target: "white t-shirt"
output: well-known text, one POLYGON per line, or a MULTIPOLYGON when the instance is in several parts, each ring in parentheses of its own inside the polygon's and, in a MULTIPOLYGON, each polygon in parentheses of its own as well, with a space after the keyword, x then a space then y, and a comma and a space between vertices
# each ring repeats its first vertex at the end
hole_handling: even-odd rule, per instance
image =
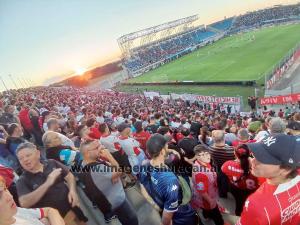
POLYGON ((99 124, 104 123, 105 119, 104 121, 104 117, 98 117, 100 116, 96 117, 96 120, 99 124))
POLYGON ((125 120, 123 117, 119 116, 117 117, 116 117, 114 121, 116 124, 117 125, 118 125, 124 122, 125 120))
POLYGON ((39 221, 44 217, 44 213, 43 209, 33 209, 17 208, 17 214, 14 216, 16 220, 14 224, 13 222, 13 225, 43 225, 43 223, 39 221))
POLYGON ((257 135, 256 135, 254 139, 257 141, 255 142, 261 142, 264 138, 269 136, 270 135, 269 132, 268 132, 264 130, 263 131, 259 131, 257 135))
POLYGON ((74 142, 70 139, 64 135, 60 133, 56 132, 61 140, 62 141, 62 145, 71 147, 75 147, 74 142))
POLYGON ((100 144, 104 145, 105 148, 109 150, 110 153, 113 153, 119 151, 121 147, 118 141, 119 140, 116 136, 112 135, 108 135, 110 136, 101 136, 99 141, 100 143, 100 144))

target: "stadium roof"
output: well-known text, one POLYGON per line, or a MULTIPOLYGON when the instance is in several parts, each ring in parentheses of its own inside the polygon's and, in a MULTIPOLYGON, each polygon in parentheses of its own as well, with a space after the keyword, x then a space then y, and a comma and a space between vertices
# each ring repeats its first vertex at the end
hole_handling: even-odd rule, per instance
POLYGON ((198 15, 194 15, 192 16, 191 16, 176 20, 162 24, 152 27, 148 28, 135 32, 125 35, 121 36, 118 40, 118 42, 122 44, 123 43, 145 36, 150 34, 155 33, 171 28, 176 27, 183 24, 193 22, 199 19, 198 15))

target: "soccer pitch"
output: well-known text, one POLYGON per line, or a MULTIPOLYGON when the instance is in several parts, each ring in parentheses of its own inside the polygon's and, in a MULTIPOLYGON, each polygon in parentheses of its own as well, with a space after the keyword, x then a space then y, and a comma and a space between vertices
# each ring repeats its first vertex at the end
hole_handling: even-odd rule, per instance
POLYGON ((190 81, 203 82, 245 81, 260 80, 263 82, 263 75, 271 71, 276 64, 280 62, 287 53, 300 42, 300 24, 294 24, 290 25, 283 25, 265 28, 241 34, 234 35, 220 40, 215 43, 205 47, 162 66, 143 75, 126 81, 130 83, 159 82, 190 81))

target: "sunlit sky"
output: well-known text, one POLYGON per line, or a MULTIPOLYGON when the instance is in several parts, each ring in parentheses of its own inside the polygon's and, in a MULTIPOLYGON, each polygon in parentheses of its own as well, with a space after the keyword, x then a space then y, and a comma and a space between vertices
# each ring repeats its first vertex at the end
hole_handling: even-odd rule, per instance
MULTIPOLYGON (((34 84, 44 84, 59 80, 77 71, 81 71, 85 68, 91 68, 117 59, 120 55, 117 38, 125 34, 198 13, 201 23, 206 24, 220 20, 227 16, 238 15, 245 12, 278 4, 296 3, 300 0, 0 0, 0 76, 9 88, 15 87, 9 76, 9 73, 19 87, 23 82, 19 81, 21 77, 26 80, 31 79, 34 84)), ((0 81, 0 90, 5 89, 0 81)))

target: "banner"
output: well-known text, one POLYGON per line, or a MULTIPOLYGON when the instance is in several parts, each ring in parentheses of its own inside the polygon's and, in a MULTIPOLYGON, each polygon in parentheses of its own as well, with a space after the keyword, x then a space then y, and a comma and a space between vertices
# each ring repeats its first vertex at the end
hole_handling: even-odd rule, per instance
POLYGON ((224 97, 210 96, 206 96, 190 94, 184 94, 180 95, 172 93, 171 94, 172 99, 178 99, 187 100, 192 102, 199 101, 204 103, 208 103, 227 104, 241 104, 240 100, 242 100, 238 97, 224 97))
POLYGON ((295 103, 299 101, 300 101, 300 93, 296 94, 294 94, 282 96, 274 96, 270 97, 260 98, 260 105, 274 105, 279 104, 277 105, 282 105, 290 103, 295 103))
POLYGON ((168 103, 166 102, 170 99, 170 95, 161 95, 159 96, 163 99, 164 103, 168 103))
POLYGON ((197 96, 197 100, 205 103, 209 103, 226 104, 240 104, 240 98, 238 97, 224 97, 208 96, 197 96))
POLYGON ((197 101, 205 103, 227 104, 241 105, 241 101, 240 97, 224 97, 210 96, 206 96, 190 94, 180 94, 172 93, 169 95, 159 95, 159 93, 157 92, 144 92, 144 96, 152 99, 157 96, 158 97, 162 97, 163 99, 167 99, 167 96, 171 96, 168 98, 174 99, 172 100, 181 99, 185 101, 189 101, 193 103, 193 102, 197 101))
POLYGON ((173 100, 180 99, 182 99, 182 95, 174 93, 170 93, 172 94, 170 95, 173 100))
POLYGON ((161 95, 157 92, 144 92, 144 96, 147 98, 150 98, 152 101, 154 97, 158 97, 161 95))
POLYGON ((189 102, 194 103, 197 99, 197 95, 191 94, 183 94, 182 97, 182 99, 186 101, 191 101, 189 102))

